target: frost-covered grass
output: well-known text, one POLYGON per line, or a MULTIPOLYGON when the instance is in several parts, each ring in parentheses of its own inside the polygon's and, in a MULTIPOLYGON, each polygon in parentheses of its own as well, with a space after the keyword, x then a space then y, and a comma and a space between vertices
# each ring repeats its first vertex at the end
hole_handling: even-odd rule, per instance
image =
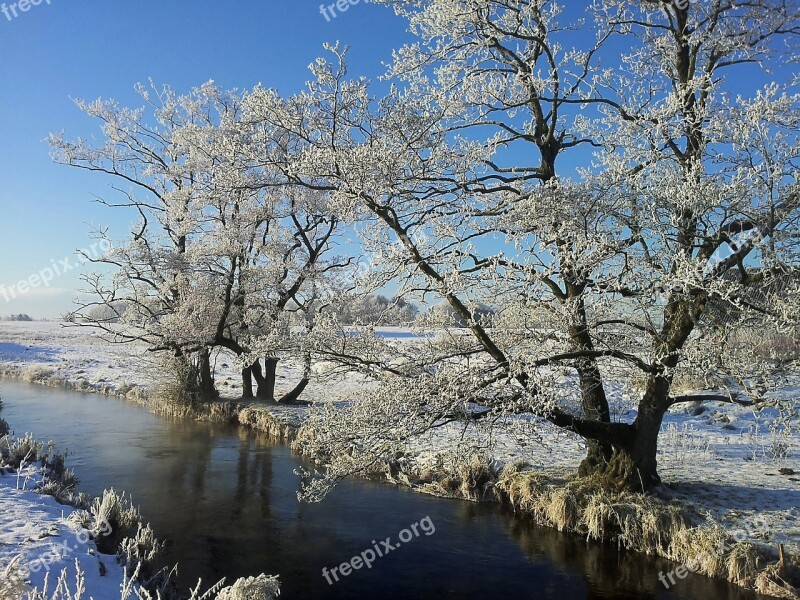
POLYGON ((120 584, 124 578, 124 567, 112 556, 105 556, 100 553, 95 542, 86 531, 69 518, 73 508, 58 503, 56 499, 39 493, 38 486, 44 479, 41 467, 30 465, 18 471, 5 470, 5 474, 0 475, 0 575, 0 598, 53 598, 57 600, 75 598, 103 600, 118 597, 120 584), (83 581, 83 593, 79 596, 77 586, 69 593, 65 590, 66 582, 75 583, 83 581))
MULTIPOLYGON (((191 591, 189 596, 183 596, 182 600, 273 600, 280 595, 279 578, 262 574, 256 577, 239 578, 232 586, 225 586, 225 579, 202 592, 202 581, 191 591)), ((63 569, 57 576, 50 578, 48 574, 42 587, 22 591, 21 600, 80 600, 95 598, 89 594, 86 573, 76 564, 73 580, 68 569, 63 569)), ((123 574, 123 578, 120 584, 119 596, 106 597, 98 596, 96 600, 113 600, 119 597, 119 600, 165 600, 160 591, 150 592, 136 583, 139 573, 137 568, 129 576, 127 569, 123 574)))
POLYGON ((86 506, 89 498, 76 492, 78 480, 73 471, 66 468, 64 454, 55 450, 52 442, 45 444, 37 440, 30 434, 19 437, 12 436, 7 433, 0 436, 0 468, 8 469, 16 473, 18 479, 34 476, 38 491, 53 497, 60 502, 77 506, 86 506))

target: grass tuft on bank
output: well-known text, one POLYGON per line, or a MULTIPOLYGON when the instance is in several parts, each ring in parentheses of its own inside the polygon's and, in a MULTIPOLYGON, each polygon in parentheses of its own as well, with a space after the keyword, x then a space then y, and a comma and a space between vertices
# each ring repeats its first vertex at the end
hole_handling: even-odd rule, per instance
POLYGON ((710 577, 724 579, 757 592, 781 598, 800 598, 800 571, 795 560, 780 566, 775 553, 768 546, 747 541, 738 541, 718 525, 699 522, 696 516, 683 504, 650 495, 608 490, 596 479, 579 477, 558 479, 530 469, 525 463, 517 462, 504 467, 495 485, 498 497, 509 504, 514 510, 528 515, 538 524, 585 536, 589 540, 616 543, 624 548, 654 556, 661 556, 682 565, 689 571, 710 577))

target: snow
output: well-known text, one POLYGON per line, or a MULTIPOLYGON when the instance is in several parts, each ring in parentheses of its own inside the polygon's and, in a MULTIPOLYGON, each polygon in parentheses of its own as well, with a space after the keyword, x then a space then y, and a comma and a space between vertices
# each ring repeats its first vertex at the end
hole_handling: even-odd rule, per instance
POLYGON ((779 543, 785 543, 790 554, 797 555, 800 551, 800 430, 798 426, 796 385, 790 384, 783 389, 784 397, 795 405, 795 412, 790 419, 791 429, 785 432, 774 431, 779 415, 777 410, 767 407, 759 411, 746 407, 717 403, 707 403, 702 414, 692 415, 690 409, 670 412, 666 418, 660 444, 659 471, 672 496, 682 500, 732 533, 745 532, 745 539, 765 543, 775 551, 779 543), (797 474, 781 474, 780 469, 798 470, 797 474))
MULTIPOLYGON (((707 402, 701 411, 694 405, 678 405, 666 417, 660 442, 659 470, 665 484, 663 494, 681 499, 694 508, 700 518, 710 518, 732 533, 743 529, 747 538, 770 545, 785 543, 790 554, 800 553, 800 430, 797 411, 800 380, 799 376, 786 380, 780 396, 795 407, 787 432, 778 428, 780 412, 769 406, 758 411, 744 406, 707 402), (798 475, 780 474, 781 468, 797 469, 798 475)), ((108 344, 89 328, 69 327, 53 322, 14 323, 0 322, 0 371, 34 381, 55 384, 66 381, 79 384, 84 390, 114 393, 135 386, 146 387, 157 379, 158 368, 140 346, 108 344)), ((535 468, 557 472, 574 471, 584 455, 584 446, 576 437, 530 418, 515 418, 500 423, 489 433, 483 432, 485 445, 500 464, 523 459, 535 468)), ((316 375, 302 398, 314 401, 338 402, 357 398, 369 383, 352 376, 328 375, 325 365, 316 365, 316 375)), ((436 459, 437 455, 456 447, 465 430, 455 422, 424 437, 411 451, 419 462, 436 459)), ((239 375, 232 357, 216 356, 215 375, 223 397, 236 398, 241 392, 239 375)), ((609 386, 610 400, 620 420, 629 421, 636 417, 632 402, 622 393, 622 386, 609 386)), ((278 393, 300 379, 301 367, 284 362, 279 364, 278 393)), ((307 409, 300 407, 269 407, 278 419, 299 424, 307 409)), ((405 344, 414 339, 412 329, 380 328, 381 333, 405 344)))
MULTIPOLYGON (((138 343, 111 344, 95 329, 58 322, 0 322, 0 375, 17 377, 30 382, 57 385, 69 382, 71 387, 84 391, 121 395, 134 388, 148 389, 160 381, 163 370, 153 355, 146 353, 144 346, 138 343)), ((352 395, 352 389, 360 383, 352 377, 348 379, 324 373, 324 365, 317 365, 319 378, 311 382, 304 392, 304 399, 317 401, 340 400, 352 395)), ((215 353, 212 357, 212 366, 219 391, 224 398, 237 398, 241 396, 241 376, 233 354, 215 353)), ((302 379, 302 366, 281 360, 277 370, 276 393, 280 394, 293 388, 302 379)), ((393 335, 393 328, 386 328, 386 335, 393 335)))
POLYGON ((99 335, 97 331, 84 327, 68 327, 58 322, 0 322, 0 367, 8 374, 15 374, 29 381, 44 382, 48 379, 55 381, 62 379, 78 384, 85 382, 86 387, 103 392, 107 386, 120 390, 131 385, 146 386, 151 379, 156 365, 142 351, 141 347, 110 344, 99 335))
MULTIPOLYGON (((123 580, 124 570, 114 557, 99 554, 94 541, 88 539, 88 532, 79 528, 67 518, 74 509, 59 504, 54 498, 33 492, 41 477, 36 467, 25 467, 18 473, 0 473, 0 573, 10 565, 16 575, 27 574, 28 583, 42 591, 47 577, 52 592, 56 580, 63 570, 67 571, 67 581, 72 585, 75 581, 77 565, 84 574, 86 598, 105 600, 120 597, 120 586, 123 580)), ((10 572, 2 580, 6 586, 20 581, 10 572)), ((11 598, 13 592, 0 588, 0 597, 11 598)), ((22 590, 15 587, 16 597, 20 597, 22 590)))
MULTIPOLYGON (((789 384, 783 390, 783 396, 795 406, 795 412, 789 421, 791 428, 786 431, 774 431, 780 415, 776 409, 768 407, 757 410, 747 407, 716 402, 705 403, 703 412, 694 416, 694 405, 673 408, 665 417, 659 444, 659 472, 665 485, 660 492, 665 497, 678 499, 693 509, 698 520, 716 523, 737 539, 751 541, 767 546, 774 554, 779 543, 785 544, 790 555, 800 555, 800 424, 797 413, 797 385, 789 384), (793 469, 797 474, 781 474, 780 469, 793 469)), ((559 478, 574 472, 585 454, 585 447, 579 438, 542 421, 531 427, 535 418, 510 420, 494 428, 491 440, 483 433, 487 447, 492 442, 492 457, 503 465, 516 460, 526 461, 535 470, 548 472, 559 478)), ((463 434, 463 426, 451 424, 426 438, 417 458, 421 461, 433 461, 438 453, 456 447, 463 434)), ((635 410, 627 409, 621 417, 628 423, 636 417, 635 410)))

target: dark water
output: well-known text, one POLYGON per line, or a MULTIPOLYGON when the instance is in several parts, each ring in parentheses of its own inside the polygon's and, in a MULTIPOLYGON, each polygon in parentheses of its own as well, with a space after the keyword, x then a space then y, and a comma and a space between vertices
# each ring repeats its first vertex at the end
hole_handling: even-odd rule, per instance
POLYGON ((1 414, 17 433, 29 432, 69 450, 68 463, 80 477, 82 490, 97 495, 108 486, 129 491, 159 536, 168 541, 167 563, 180 563, 181 580, 187 585, 200 577, 210 585, 218 580, 265 572, 280 575, 283 599, 341 598, 424 599, 443 598, 586 599, 752 599, 757 597, 727 584, 692 575, 679 583, 675 592, 667 592, 658 579, 659 571, 670 571, 675 565, 617 551, 615 546, 588 543, 579 538, 536 527, 498 506, 437 499, 388 485, 361 481, 347 481, 322 503, 310 505, 297 502, 298 477, 292 472, 302 462, 284 447, 266 444, 252 433, 231 427, 158 418, 138 407, 118 400, 2 381, 0 390, 5 406, 1 414), (418 526, 419 536, 365 567, 329 585, 321 574, 324 567, 331 568, 372 547, 373 541, 391 536, 394 544, 400 531, 429 516, 436 532, 418 526))

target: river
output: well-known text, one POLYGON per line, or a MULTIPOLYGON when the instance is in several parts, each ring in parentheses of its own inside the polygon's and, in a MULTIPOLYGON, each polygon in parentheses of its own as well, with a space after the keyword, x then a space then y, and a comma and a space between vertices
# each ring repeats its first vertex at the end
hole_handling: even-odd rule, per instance
POLYGON ((501 506, 434 498, 386 484, 360 480, 344 481, 323 503, 300 504, 296 496, 299 480, 293 471, 304 462, 283 445, 270 444, 256 433, 232 426, 160 418, 140 407, 117 399, 4 381, 0 385, 4 406, 2 414, 17 434, 28 432, 69 452, 67 463, 81 479, 79 489, 96 496, 108 487, 129 492, 159 537, 167 541, 165 564, 179 563, 180 582, 186 587, 201 577, 208 587, 223 577, 234 578, 263 572, 280 575, 283 599, 397 599, 474 598, 639 600, 644 599, 751 600, 759 597, 723 582, 691 575, 668 592, 659 581, 659 572, 674 569, 674 564, 618 550, 615 545, 588 543, 583 539, 535 526, 501 506), (369 569, 364 567, 329 583, 322 573, 351 559, 391 536, 394 546, 402 530, 427 518, 408 541, 375 560, 369 569))

